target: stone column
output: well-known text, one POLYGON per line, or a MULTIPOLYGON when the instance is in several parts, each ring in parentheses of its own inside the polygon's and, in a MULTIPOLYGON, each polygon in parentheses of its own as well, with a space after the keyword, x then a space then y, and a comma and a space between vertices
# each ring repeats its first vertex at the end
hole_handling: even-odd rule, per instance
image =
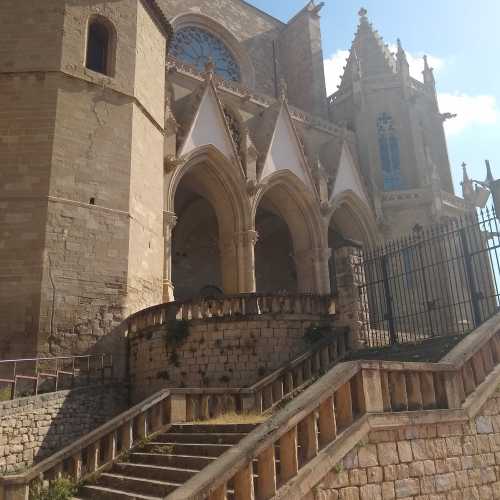
POLYGON ((336 309, 339 326, 348 326, 351 330, 351 342, 353 348, 360 347, 360 342, 362 335, 362 330, 368 319, 368 303, 366 295, 362 294, 359 287, 365 283, 362 255, 362 249, 354 246, 344 246, 335 250, 335 259, 337 290, 337 298, 336 309))
POLYGON ((255 279, 255 258, 254 249, 257 239, 257 234, 253 229, 222 238, 219 246, 221 257, 221 264, 224 292, 229 294, 240 293, 250 293, 255 292, 256 288, 255 279))
POLYGON ((238 283, 238 279, 239 271, 238 267, 237 250, 235 239, 233 235, 220 236, 219 247, 220 263, 222 278, 223 290, 224 294, 236 294, 239 292, 238 283))
POLYGON ((255 245, 258 239, 258 233, 252 229, 236 234, 235 237, 237 251, 239 276, 238 283, 240 293, 252 293, 256 291, 255 264, 255 245))
POLYGON ((297 270, 299 292, 305 293, 326 294, 330 293, 329 273, 328 268, 328 262, 332 251, 328 248, 313 248, 295 254, 294 259, 297 270))
POLYGON ((163 287, 163 302, 166 303, 174 300, 174 286, 172 280, 172 233, 177 221, 176 215, 172 212, 164 212, 163 217, 164 252, 164 264, 163 287))

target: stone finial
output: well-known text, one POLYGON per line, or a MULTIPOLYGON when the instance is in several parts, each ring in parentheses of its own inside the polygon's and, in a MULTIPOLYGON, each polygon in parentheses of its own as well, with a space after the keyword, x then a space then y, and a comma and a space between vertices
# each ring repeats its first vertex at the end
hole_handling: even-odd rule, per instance
POLYGON ((362 19, 367 17, 368 12, 366 8, 362 7, 361 7, 358 13, 359 17, 362 18, 362 19))
POLYGON ((423 56, 424 64, 424 69, 422 73, 423 75, 424 80, 424 84, 425 84, 433 86, 435 85, 435 80, 433 72, 433 70, 429 65, 427 54, 423 56))
POLYGON ((205 65, 204 70, 204 75, 206 80, 212 80, 214 76, 215 72, 215 65, 211 57, 209 57, 205 65))

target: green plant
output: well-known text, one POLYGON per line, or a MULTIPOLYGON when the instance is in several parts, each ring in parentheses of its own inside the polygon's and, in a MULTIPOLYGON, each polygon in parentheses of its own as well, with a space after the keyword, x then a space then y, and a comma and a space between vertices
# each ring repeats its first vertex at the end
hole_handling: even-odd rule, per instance
POLYGON ((170 453, 171 455, 174 450, 174 445, 172 444, 159 445, 154 445, 150 450, 152 453, 157 454, 169 455, 170 453))
POLYGON ((30 487, 29 500, 71 500, 76 493, 77 489, 76 485, 73 482, 66 478, 60 478, 50 482, 48 485, 44 485, 41 481, 35 481, 30 487))
POLYGON ((343 470, 343 464, 344 463, 340 462, 336 464, 333 469, 337 474, 341 473, 343 470))
POLYGON ((172 320, 167 323, 167 341, 172 344, 176 347, 180 346, 189 336, 189 325, 188 321, 182 320, 172 320))
POLYGON ((310 325, 306 330, 303 337, 305 342, 310 345, 312 345, 330 336, 331 334, 331 327, 327 326, 315 325, 310 325))

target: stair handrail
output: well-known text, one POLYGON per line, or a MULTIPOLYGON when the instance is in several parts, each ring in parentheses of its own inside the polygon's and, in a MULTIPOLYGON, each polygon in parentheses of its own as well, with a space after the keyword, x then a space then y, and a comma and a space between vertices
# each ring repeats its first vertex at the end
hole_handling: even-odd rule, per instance
POLYGON ((4 498, 9 499, 7 493, 19 487, 27 489, 31 482, 42 477, 54 478, 66 473, 71 479, 78 481, 85 475, 92 474, 112 463, 117 457, 131 449, 136 442, 159 430, 168 423, 172 410, 169 400, 171 395, 169 389, 163 389, 107 422, 24 472, 19 474, 0 477, 0 494, 2 486, 4 490, 4 498), (82 455, 85 450, 88 454, 89 468, 84 475, 82 469, 82 455), (63 465, 66 460, 72 460, 72 466, 70 471, 64 471, 63 465), (105 456, 101 456, 100 449, 105 439, 107 447, 105 456), (121 432, 121 450, 117 449, 117 432, 121 432))
POLYGON ((339 364, 292 401, 249 434, 241 441, 165 498, 169 500, 217 500, 225 498, 229 481, 233 480, 234 498, 253 498, 256 481, 260 498, 273 498, 278 489, 298 475, 300 470, 318 455, 321 449, 331 446, 339 437, 368 416, 381 413, 431 409, 458 410, 466 400, 486 379, 500 363, 500 313, 470 334, 466 346, 473 349, 465 356, 463 346, 458 345, 440 363, 420 363, 380 361, 350 361, 339 364), (281 485, 276 480, 276 446, 279 442, 281 485), (257 460, 257 479, 253 473, 253 460, 257 460), (299 449, 302 459, 299 466, 299 449), (421 383, 426 384, 424 392, 421 383), (429 393, 434 394, 432 402, 429 393), (319 428, 319 440, 317 432, 317 424, 319 428))
POLYGON ((4 360, 0 360, 0 383, 3 385, 10 385, 10 400, 16 399, 16 392, 18 380, 31 381, 34 387, 33 391, 35 396, 39 394, 39 388, 41 380, 51 378, 55 379, 54 390, 49 392, 57 392, 60 387, 60 376, 71 377, 71 387, 80 374, 76 372, 82 368, 77 366, 77 362, 86 361, 88 383, 90 383, 91 370, 100 371, 102 380, 106 379, 105 370, 109 369, 110 373, 109 379, 113 379, 113 355, 109 353, 99 353, 101 354, 78 355, 43 357, 24 358, 4 360), (42 366, 46 362, 55 364, 50 369, 42 366), (12 375, 8 379, 4 373, 5 370, 11 370, 12 375), (35 364, 30 371, 26 367, 27 364, 35 364), (92 366, 94 361, 99 361, 99 367, 92 366), (69 362, 71 365, 69 371, 64 362, 69 362))

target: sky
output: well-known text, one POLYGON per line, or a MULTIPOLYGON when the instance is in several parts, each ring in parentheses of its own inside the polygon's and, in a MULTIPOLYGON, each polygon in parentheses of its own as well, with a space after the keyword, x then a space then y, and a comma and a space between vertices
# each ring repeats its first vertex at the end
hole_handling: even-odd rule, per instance
MULTIPOLYGON (((422 80, 422 54, 427 54, 435 72, 441 112, 457 113, 458 117, 445 123, 451 166, 457 194, 461 194, 462 162, 467 162, 470 178, 484 181, 485 175, 484 159, 490 159, 494 177, 500 176, 500 0, 420 0, 412 2, 405 0, 326 0, 321 15, 325 76, 329 93, 334 92, 357 27, 359 9, 364 6, 368 11, 368 19, 392 49, 399 37, 407 53, 413 77, 422 80)), ((285 22, 290 19, 307 4, 307 0, 249 0, 251 4, 285 22)))

